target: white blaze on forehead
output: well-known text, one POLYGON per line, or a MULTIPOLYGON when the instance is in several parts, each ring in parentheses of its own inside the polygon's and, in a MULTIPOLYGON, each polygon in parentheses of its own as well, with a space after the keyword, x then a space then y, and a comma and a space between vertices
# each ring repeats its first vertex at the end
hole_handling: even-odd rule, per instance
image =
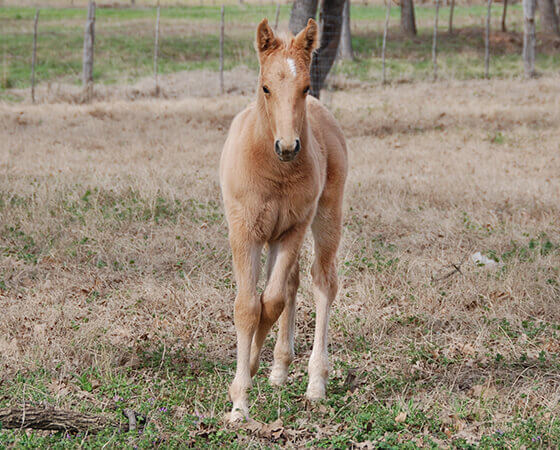
POLYGON ((296 77, 297 73, 295 62, 292 58, 287 58, 286 60, 291 72, 294 77, 296 77))

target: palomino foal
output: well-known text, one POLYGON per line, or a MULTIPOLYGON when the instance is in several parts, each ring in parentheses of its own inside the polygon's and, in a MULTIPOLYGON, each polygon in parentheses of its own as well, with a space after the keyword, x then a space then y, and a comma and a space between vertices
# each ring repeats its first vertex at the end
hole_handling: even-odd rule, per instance
POLYGON ((289 366, 294 356, 295 298, 299 283, 299 268, 298 259, 306 231, 311 225, 315 246, 315 256, 312 272, 316 310, 316 327, 313 348, 309 363, 309 383, 306 394, 309 399, 324 398, 328 372, 327 331, 330 307, 337 293, 337 275, 335 260, 341 234, 343 190, 347 173, 347 151, 343 134, 334 117, 315 99, 308 95, 310 79, 309 71, 312 54, 317 42, 317 24, 311 19, 298 36, 285 39, 276 37, 265 18, 257 28, 256 47, 260 64, 259 82, 256 101, 236 116, 232 123, 221 157, 220 178, 238 291, 234 307, 234 319, 237 335, 237 370, 229 392, 234 407, 230 417, 232 421, 248 418, 247 392, 251 385, 251 378, 258 369, 260 352, 270 328, 279 319, 279 328, 270 380, 274 384, 281 385, 287 380, 289 366), (267 280, 262 296, 257 293, 261 251, 268 245, 267 280))

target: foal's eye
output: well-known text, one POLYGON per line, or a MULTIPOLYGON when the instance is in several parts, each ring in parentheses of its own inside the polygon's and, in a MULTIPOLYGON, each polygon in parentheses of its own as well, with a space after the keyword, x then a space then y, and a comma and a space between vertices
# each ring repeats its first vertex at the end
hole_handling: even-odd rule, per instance
POLYGON ((310 88, 310 86, 306 86, 303 91, 304 94, 307 94, 309 92, 310 88))
POLYGON ((266 94, 270 94, 270 91, 268 87, 267 86, 263 86, 262 88, 264 93, 266 94))

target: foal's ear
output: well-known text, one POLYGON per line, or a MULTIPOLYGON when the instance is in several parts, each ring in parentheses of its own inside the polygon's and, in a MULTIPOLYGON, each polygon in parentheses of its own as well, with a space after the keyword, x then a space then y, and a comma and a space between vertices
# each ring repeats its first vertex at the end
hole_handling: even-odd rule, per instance
POLYGON ((297 35, 294 40, 295 46, 299 48, 309 56, 317 48, 318 40, 318 29, 317 24, 314 19, 310 18, 308 21, 307 26, 301 31, 297 35))
POLYGON ((264 18, 260 23, 257 28, 256 41, 256 49, 260 56, 264 54, 273 50, 279 46, 279 42, 273 32, 268 23, 268 19, 264 18))

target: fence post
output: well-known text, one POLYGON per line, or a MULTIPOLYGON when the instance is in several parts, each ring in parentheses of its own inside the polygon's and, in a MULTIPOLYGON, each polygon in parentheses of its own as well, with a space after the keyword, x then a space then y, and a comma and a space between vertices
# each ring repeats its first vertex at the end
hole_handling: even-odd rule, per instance
POLYGON ((5 41, 4 40, 3 47, 3 53, 2 62, 3 60, 2 68, 3 66, 2 75, 2 82, 1 86, 5 88, 9 87, 8 86, 7 69, 8 68, 7 64, 7 45, 5 41))
POLYGON ((274 30, 277 30, 279 21, 280 7, 280 5, 279 0, 278 3, 276 5, 275 19, 274 30))
POLYGON ((36 61, 37 41, 38 27, 39 9, 37 9, 34 20, 34 24, 33 47, 32 57, 31 80, 31 93, 32 103, 35 103, 35 69, 36 61))
POLYGON ((523 0, 524 24, 524 38, 523 55, 525 75, 528 79, 536 75, 535 70, 535 43, 536 39, 535 32, 535 18, 536 0, 523 0))
POLYGON ((220 78, 220 91, 222 95, 224 92, 224 79, 223 75, 224 65, 224 31, 225 27, 224 18, 224 6, 222 3, 221 10, 221 15, 220 38, 220 60, 219 64, 220 78))
POLYGON ((157 12, 155 32, 154 56, 154 78, 155 86, 154 95, 157 96, 159 95, 158 76, 158 64, 159 42, 159 31, 160 13, 160 9, 159 0, 158 0, 157 5, 157 12))
MULTIPOLYGON (((453 17, 455 4, 455 0, 451 0, 450 8, 449 23, 449 34, 453 34, 453 17)), ((504 0, 506 1, 508 0, 504 0)))
POLYGON ((386 84, 386 43, 388 31, 388 27, 390 16, 391 4, 392 0, 386 0, 387 2, 386 16, 385 20, 383 37, 382 52, 382 84, 386 84))
POLYGON ((487 3, 488 7, 487 12, 486 24, 485 37, 485 78, 489 78, 489 61, 490 57, 489 50, 490 23, 491 19, 491 12, 492 0, 488 0, 487 3))
POLYGON ((94 51, 95 25, 95 1, 90 0, 88 6, 88 13, 84 36, 83 61, 83 66, 82 81, 86 96, 87 102, 91 99, 93 92, 93 73, 94 51))
POLYGON ((432 56, 433 64, 433 78, 435 82, 437 79, 437 38, 438 18, 439 12, 440 0, 436 0, 436 5, 434 25, 433 36, 432 56))

